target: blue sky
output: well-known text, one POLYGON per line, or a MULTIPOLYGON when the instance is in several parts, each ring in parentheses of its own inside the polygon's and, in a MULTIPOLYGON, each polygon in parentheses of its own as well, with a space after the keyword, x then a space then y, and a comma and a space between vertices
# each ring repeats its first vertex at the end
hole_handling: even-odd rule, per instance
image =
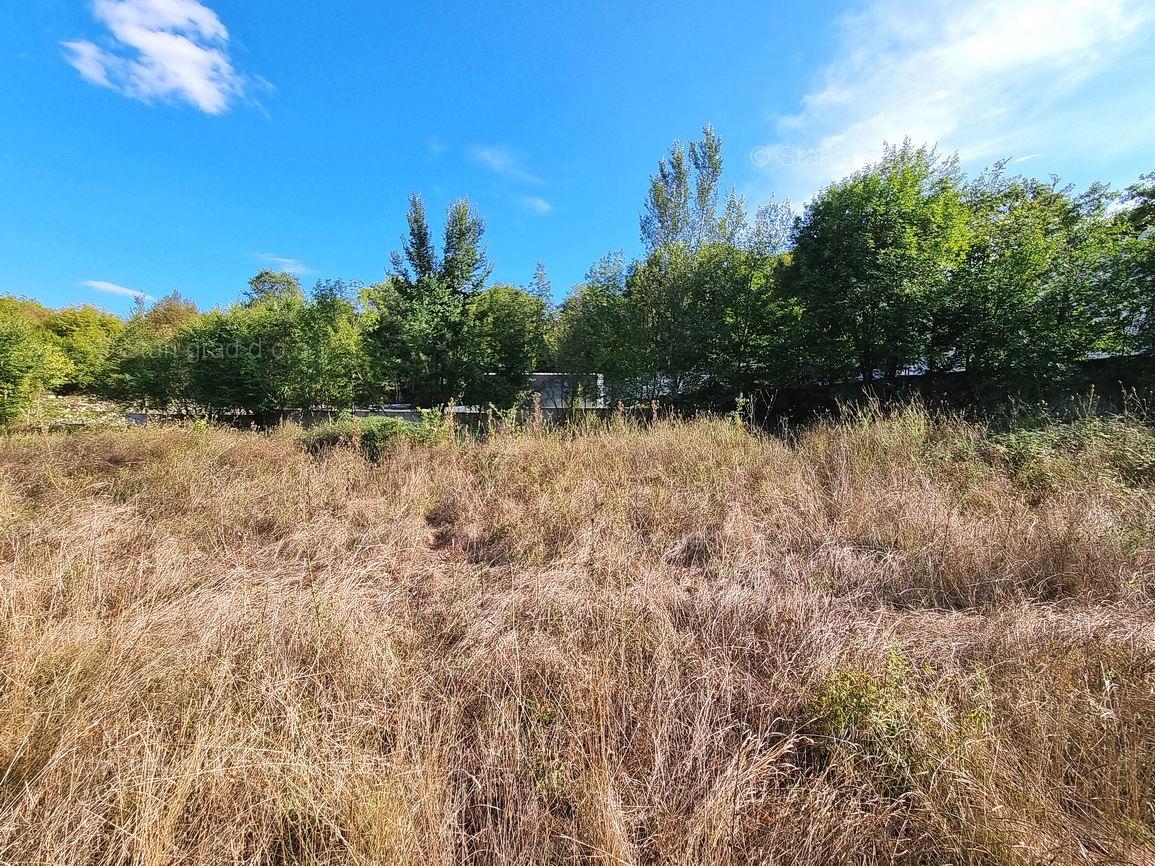
POLYGON ((451 200, 468 195, 484 214, 495 279, 524 285, 542 260, 560 297, 607 250, 639 250, 638 221, 650 175, 673 140, 694 137, 707 122, 723 136, 727 179, 754 207, 775 193, 800 205, 821 186, 874 159, 885 142, 910 138, 956 152, 972 173, 1000 157, 1020 160, 1023 173, 1124 186, 1155 167, 1155 10, 1147 0, 860 0, 856 2, 657 2, 321 3, 293 0, 9 0, 0 11, 0 288, 57 306, 84 301, 124 312, 134 291, 156 298, 177 289, 203 307, 230 302, 262 266, 295 270, 309 286, 318 278, 379 279, 404 230, 407 195, 421 192, 437 219, 451 200))

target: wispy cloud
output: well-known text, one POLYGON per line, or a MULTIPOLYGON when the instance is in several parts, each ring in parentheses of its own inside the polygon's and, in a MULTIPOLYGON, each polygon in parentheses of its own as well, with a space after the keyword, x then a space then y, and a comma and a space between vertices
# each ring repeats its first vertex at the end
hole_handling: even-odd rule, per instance
MULTIPOLYGON (((1137 44, 1153 17, 1142 0, 868 0, 858 12, 842 18, 839 55, 820 73, 817 86, 803 98, 800 112, 778 123, 778 141, 755 149, 751 159, 781 180, 790 168, 787 186, 815 188, 876 158, 884 142, 899 143, 908 135, 916 144, 940 144, 942 150, 959 151, 964 162, 995 159, 1070 139, 1070 119, 1055 111, 1056 103, 1083 89, 1088 80, 1129 61, 1116 55, 1137 44)), ((1118 100, 1120 93, 1106 92, 1102 99, 1118 100)))
POLYGON ((487 167, 505 179, 542 185, 543 181, 520 166, 517 160, 508 149, 493 147, 475 147, 470 150, 471 157, 476 161, 487 167))
POLYGON ((260 261, 275 267, 281 271, 299 276, 309 274, 317 273, 317 271, 309 267, 300 261, 295 259, 282 257, 267 253, 257 253, 253 256, 260 261))
POLYGON ((133 298, 142 298, 147 301, 156 301, 157 299, 145 293, 118 285, 110 282, 95 280, 81 282, 81 284, 97 291, 115 294, 133 298))
POLYGON ((518 198, 518 203, 524 207, 540 215, 544 215, 553 210, 553 205, 541 197, 531 196, 518 198))
POLYGON ((148 103, 157 100, 183 100, 210 114, 219 114, 228 108, 232 100, 244 96, 245 80, 234 68, 228 53, 229 33, 214 11, 196 0, 93 0, 93 13, 97 20, 108 28, 112 37, 104 47, 85 40, 64 42, 69 61, 87 81, 148 103))

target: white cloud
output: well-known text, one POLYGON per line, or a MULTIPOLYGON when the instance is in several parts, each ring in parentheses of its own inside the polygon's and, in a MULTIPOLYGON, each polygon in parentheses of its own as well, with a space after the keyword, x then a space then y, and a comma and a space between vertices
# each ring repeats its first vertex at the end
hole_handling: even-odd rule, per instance
POLYGON ((137 298, 142 298, 147 301, 156 301, 156 299, 148 294, 121 286, 110 282, 95 280, 81 282, 81 285, 86 286, 98 291, 116 294, 128 297, 137 298))
POLYGON ((291 274, 298 275, 312 274, 318 272, 296 259, 286 258, 266 253, 258 253, 253 255, 259 260, 276 268, 281 271, 291 274))
MULTIPOLYGON (((1071 147, 1071 118, 1057 107, 1061 101, 1085 90, 1089 81, 1130 61, 1119 55, 1138 44, 1152 18, 1143 0, 867 0, 856 12, 840 19, 840 51, 819 77, 818 85, 802 99, 801 111, 778 123, 778 141, 756 149, 750 157, 796 197, 809 195, 815 188, 876 159, 884 142, 899 143, 908 135, 915 144, 940 144, 940 152, 957 150, 965 163, 989 161, 1059 142, 1071 147)), ((1125 94, 1107 91, 1098 102, 1114 105, 1121 127, 1128 123, 1118 105, 1125 94)))
POLYGON ((509 150, 503 148, 489 147, 475 147, 469 152, 473 159, 489 168, 502 177, 507 179, 536 184, 543 184, 542 180, 522 168, 509 150))
POLYGON ((553 210, 553 205, 543 198, 530 196, 532 197, 523 197, 517 200, 521 205, 543 216, 553 210))
POLYGON ((244 94, 245 82, 233 67, 227 51, 229 35, 216 13, 196 0, 94 0, 93 11, 96 18, 110 30, 114 40, 106 49, 84 39, 62 43, 69 53, 68 60, 86 80, 142 101, 182 99, 211 115, 226 111, 232 100, 244 94))
POLYGON ((89 42, 80 41, 63 43, 73 54, 68 60, 81 74, 83 78, 97 85, 115 89, 115 85, 110 81, 106 68, 105 53, 95 45, 89 42))

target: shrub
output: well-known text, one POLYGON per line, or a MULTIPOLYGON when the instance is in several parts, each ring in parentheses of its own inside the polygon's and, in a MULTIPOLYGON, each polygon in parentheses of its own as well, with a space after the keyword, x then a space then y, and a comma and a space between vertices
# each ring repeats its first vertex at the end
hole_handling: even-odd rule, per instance
POLYGON ((388 451, 400 442, 408 442, 416 444, 422 444, 434 441, 436 429, 428 424, 417 424, 396 418, 372 416, 361 421, 360 448, 366 459, 374 462, 378 460, 388 451))
POLYGON ((348 413, 341 413, 337 418, 312 427, 302 429, 298 435, 298 440, 312 453, 319 453, 331 450, 340 446, 352 446, 358 442, 361 430, 359 422, 348 413))
POLYGON ((371 462, 376 462, 400 443, 426 444, 443 439, 447 429, 444 425, 427 419, 421 423, 415 423, 398 418, 375 416, 356 418, 344 411, 333 420, 299 431, 296 438, 311 453, 322 453, 341 447, 358 448, 363 456, 371 462))

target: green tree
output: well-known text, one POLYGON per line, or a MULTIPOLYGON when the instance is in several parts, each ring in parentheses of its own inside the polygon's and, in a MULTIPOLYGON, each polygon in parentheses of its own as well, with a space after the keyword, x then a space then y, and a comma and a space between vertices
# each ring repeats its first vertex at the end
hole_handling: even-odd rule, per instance
POLYGON ((758 210, 751 225, 744 201, 734 192, 721 196, 722 140, 707 126, 700 141, 674 144, 652 177, 640 228, 647 256, 628 266, 620 255, 598 261, 583 284, 563 303, 556 322, 558 367, 584 373, 605 373, 609 395, 624 399, 669 398, 713 403, 753 389, 797 381, 790 352, 799 315, 798 306, 782 289, 781 268, 795 220, 788 202, 770 202, 758 210))
POLYGON ((890 383, 906 368, 924 363, 930 355, 930 338, 935 302, 941 297, 946 281, 966 251, 968 223, 956 158, 940 160, 934 151, 905 142, 901 147, 888 146, 880 161, 823 190, 807 207, 797 229, 789 276, 791 287, 802 309, 801 324, 803 342, 812 348, 812 367, 823 380, 836 380, 855 372, 869 385, 880 373, 890 383))
POLYGON ((193 302, 174 292, 148 307, 140 297, 135 310, 111 337, 102 363, 93 376, 92 390, 99 395, 146 410, 168 411, 176 408, 190 408, 189 381, 192 357, 184 334, 194 326, 200 316, 193 302))
POLYGON ((710 126, 705 126, 701 141, 674 142, 667 155, 659 163, 658 171, 650 180, 650 188, 641 220, 641 232, 648 256, 676 247, 682 247, 691 257, 703 246, 718 239, 722 226, 718 215, 721 176, 723 165, 721 139, 710 126))
POLYGON ((355 386, 353 371, 344 367, 344 348, 356 356, 358 350, 356 312, 343 283, 319 284, 310 300, 294 275, 265 270, 253 277, 238 303, 225 310, 215 310, 182 329, 180 341, 190 361, 189 391, 195 403, 212 411, 245 411, 263 415, 332 406, 342 408, 352 405, 355 386))
POLYGON ((52 387, 63 376, 67 366, 66 361, 59 351, 40 337, 35 326, 23 317, 0 314, 0 424, 7 425, 18 419, 39 390, 52 387))
POLYGON ((1128 187, 1123 197, 1125 209, 1118 214, 1117 221, 1123 233, 1116 269, 1122 291, 1120 306, 1124 335, 1124 349, 1155 354, 1155 172, 1141 175, 1138 182, 1128 187))
POLYGON ((301 309, 299 338, 302 344, 298 353, 299 401, 301 408, 323 408, 344 409, 352 407, 364 393, 366 358, 362 343, 361 318, 354 299, 363 287, 359 284, 348 285, 342 280, 317 282, 309 303, 301 309))
POLYGON ((37 333, 47 332, 47 323, 55 316, 55 311, 33 299, 11 295, 0 296, 0 316, 18 318, 23 319, 37 329, 37 333))
POLYGON ((500 408, 508 408, 521 401, 532 383, 532 374, 546 351, 546 332, 547 310, 546 303, 541 297, 514 286, 497 284, 475 294, 468 305, 466 343, 472 373, 469 386, 465 393, 466 402, 477 405, 492 404, 500 408))
POLYGON ((94 381, 93 391, 100 396, 145 410, 167 411, 176 404, 185 402, 189 367, 174 334, 154 327, 145 317, 145 311, 139 310, 131 316, 112 340, 98 378, 94 381))
POLYGON ((461 398, 468 381, 468 368, 464 343, 466 332, 466 308, 472 297, 482 289, 491 271, 483 244, 484 222, 468 199, 455 200, 447 210, 442 251, 438 255, 428 224, 424 201, 414 194, 407 213, 408 233, 401 252, 391 254, 391 271, 384 282, 370 286, 365 295, 369 313, 367 328, 370 351, 381 387, 392 379, 398 394, 421 406, 439 405, 461 398))
POLYGON ((629 319, 635 326, 632 339, 637 342, 651 381, 647 386, 655 395, 675 394, 700 384, 705 351, 717 319, 710 314, 708 300, 700 293, 704 287, 696 267, 698 257, 688 246, 674 244, 653 253, 632 267, 627 279, 626 301, 630 309, 629 319))
POLYGON ((542 302, 548 312, 553 307, 552 293, 552 284, 549 278, 544 264, 539 261, 536 265, 534 276, 526 290, 533 296, 542 302))
POLYGON ((751 248, 720 244, 704 249, 698 256, 696 271, 703 288, 701 294, 713 305, 708 317, 715 323, 705 345, 705 368, 713 388, 719 396, 732 397, 740 393, 750 394, 763 389, 798 385, 803 374, 797 361, 800 349, 796 342, 801 309, 783 288, 781 277, 789 261, 785 254, 768 252, 773 246, 756 239, 751 248))
POLYGON ((696 267, 701 251, 718 244, 732 244, 745 221, 743 203, 734 193, 728 197, 723 214, 719 212, 723 163, 721 138, 707 125, 700 141, 675 142, 650 180, 650 187, 641 221, 641 233, 647 257, 629 270, 625 298, 635 327, 632 338, 639 346, 651 379, 642 390, 658 394, 673 394, 702 385, 708 345, 720 322, 696 267))
POLYGON ((123 328, 123 320, 117 316, 89 305, 69 307, 55 312, 44 323, 45 329, 55 337, 56 343, 68 362, 68 372, 63 385, 74 390, 92 391, 103 373, 112 344, 123 328))
POLYGON ((651 396, 654 377, 640 323, 636 317, 636 309, 627 293, 627 265, 623 251, 615 251, 594 263, 582 284, 576 286, 562 304, 556 322, 558 365, 561 371, 579 374, 604 373, 607 393, 611 399, 633 400, 651 396))
POLYGON ((1062 377, 1071 364, 1096 351, 1114 351, 1120 349, 1121 325, 1115 263, 1120 236, 1119 226, 1106 216, 1115 195, 1099 184, 1079 196, 1052 177, 1050 183, 1002 174, 1006 163, 998 163, 967 186, 966 197, 970 218, 970 240, 966 254, 951 275, 938 307, 933 352, 938 367, 968 371, 977 391, 1033 393, 1062 377))
POLYGON ((242 304, 225 310, 214 309, 185 324, 176 343, 186 364, 188 374, 187 393, 192 404, 213 414, 237 411, 260 412, 270 408, 283 408, 270 399, 267 389, 268 375, 262 375, 263 354, 278 351, 275 345, 258 344, 254 319, 261 314, 253 308, 242 304))
POLYGON ((245 354, 246 371, 250 361, 255 375, 253 390, 257 398, 255 404, 244 408, 263 413, 308 408, 310 383, 306 381, 302 359, 307 343, 303 329, 307 306, 307 298, 296 276, 286 273, 273 273, 266 270, 251 279, 242 306, 229 311, 237 320, 235 327, 241 341, 241 351, 237 352, 237 361, 245 354))
POLYGON ((1120 218, 1128 223, 1135 234, 1139 235, 1155 226, 1155 172, 1142 174, 1137 182, 1129 186, 1122 198, 1125 208, 1119 213, 1120 218))
POLYGON ((265 268, 249 280, 247 290, 242 293, 242 303, 250 307, 263 305, 292 306, 305 302, 305 295, 298 277, 287 272, 277 272, 265 268))

